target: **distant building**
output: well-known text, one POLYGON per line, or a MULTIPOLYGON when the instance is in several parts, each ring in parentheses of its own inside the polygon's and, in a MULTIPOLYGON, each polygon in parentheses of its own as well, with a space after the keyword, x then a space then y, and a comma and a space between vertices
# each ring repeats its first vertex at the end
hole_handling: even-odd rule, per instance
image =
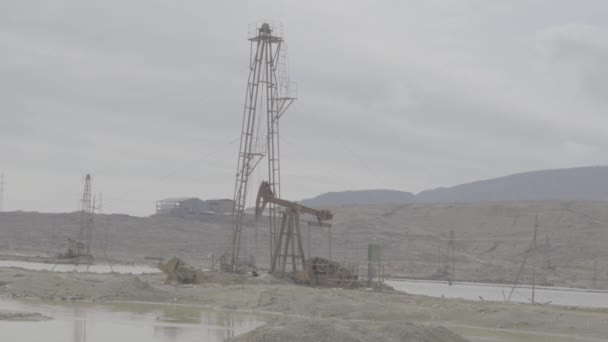
POLYGON ((230 199, 216 199, 204 201, 198 198, 190 197, 183 198, 169 198, 157 201, 156 204, 156 214, 160 215, 181 216, 179 217, 205 214, 216 214, 231 213, 234 205, 234 201, 230 199))
POLYGON ((156 204, 156 215, 186 216, 184 215, 200 214, 205 213, 210 211, 208 204, 204 201, 197 198, 191 197, 193 198, 169 198, 157 201, 156 204))
POLYGON ((219 214, 228 213, 232 213, 234 205, 234 201, 230 199, 211 199, 213 200, 208 200, 205 202, 209 205, 209 210, 219 214))

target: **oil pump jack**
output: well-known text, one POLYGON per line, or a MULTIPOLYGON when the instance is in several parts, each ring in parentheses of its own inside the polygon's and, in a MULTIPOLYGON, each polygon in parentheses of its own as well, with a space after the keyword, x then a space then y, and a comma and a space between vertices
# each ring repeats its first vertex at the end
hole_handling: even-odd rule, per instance
POLYGON ((301 214, 309 214, 315 216, 319 223, 333 219, 333 213, 328 210, 321 210, 312 208, 293 202, 276 197, 271 188, 269 182, 263 181, 260 185, 256 200, 255 214, 257 219, 261 216, 267 204, 270 203, 285 208, 282 214, 281 225, 278 234, 275 238, 274 249, 272 256, 270 272, 276 272, 279 268, 281 272, 285 272, 287 262, 291 261, 292 272, 298 272, 298 262, 302 270, 305 268, 306 258, 304 252, 299 216, 301 214), (289 256, 291 260, 287 260, 289 256))

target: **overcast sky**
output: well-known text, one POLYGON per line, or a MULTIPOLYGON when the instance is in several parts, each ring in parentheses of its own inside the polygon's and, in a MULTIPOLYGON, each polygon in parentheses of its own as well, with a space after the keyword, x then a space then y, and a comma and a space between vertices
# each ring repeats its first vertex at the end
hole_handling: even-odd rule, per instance
POLYGON ((104 192, 104 211, 146 215, 153 213, 155 200, 166 197, 232 198, 245 87, 248 71, 249 45, 247 38, 249 25, 263 19, 283 21, 289 52, 291 79, 297 82, 299 99, 281 121, 282 188, 285 199, 302 199, 333 190, 388 188, 413 192, 530 170, 608 164, 608 1, 527 0, 523 1, 354 1, 156 1, 152 0, 56 1, 0 0, 0 168, 6 175, 5 210, 77 211, 85 173, 92 173, 94 193, 104 192))

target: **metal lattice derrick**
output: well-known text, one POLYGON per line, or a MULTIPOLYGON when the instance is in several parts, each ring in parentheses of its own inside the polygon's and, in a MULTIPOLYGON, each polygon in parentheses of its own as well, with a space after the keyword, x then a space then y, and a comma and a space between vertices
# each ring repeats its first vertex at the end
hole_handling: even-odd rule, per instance
POLYGON ((91 193, 92 189, 91 184, 91 177, 88 173, 85 179, 85 183, 81 203, 81 207, 80 228, 78 242, 76 248, 76 256, 91 256, 91 249, 93 229, 93 211, 94 205, 91 199, 91 193))
MULTIPOLYGON (((273 34, 273 28, 266 22, 256 28, 255 35, 249 39, 251 45, 250 52, 250 68, 245 99, 234 194, 233 227, 231 265, 232 271, 236 271, 240 252, 244 212, 247 205, 247 195, 250 176, 263 157, 267 155, 269 184, 275 193, 280 193, 280 160, 279 137, 279 119, 296 98, 281 96, 281 80, 287 78, 286 74, 280 77, 276 74, 286 72, 284 53, 282 48, 283 38, 273 34), (260 125, 265 115, 266 125, 260 125)), ((278 213, 274 204, 268 207, 270 232, 270 256, 272 260, 273 247, 277 237, 276 232, 278 213)))

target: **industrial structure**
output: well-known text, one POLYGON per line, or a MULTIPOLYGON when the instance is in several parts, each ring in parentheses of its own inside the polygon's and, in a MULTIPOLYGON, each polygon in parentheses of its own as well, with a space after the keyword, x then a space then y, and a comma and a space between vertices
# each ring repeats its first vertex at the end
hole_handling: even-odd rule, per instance
MULTIPOLYGON (((333 220, 333 213, 328 210, 316 209, 283 199, 281 195, 281 182, 279 146, 279 120, 296 98, 291 92, 287 67, 284 40, 276 26, 262 22, 249 40, 251 44, 250 55, 250 68, 245 101, 234 191, 233 225, 231 242, 232 254, 220 256, 220 270, 232 272, 243 272, 250 269, 256 275, 258 267, 252 255, 241 255, 242 249, 248 252, 246 243, 241 246, 245 211, 248 206, 247 200, 250 195, 252 174, 265 156, 267 164, 266 174, 257 173, 257 179, 267 179, 261 182, 257 195, 255 205, 256 228, 259 219, 264 216, 268 218, 269 232, 268 250, 270 272, 291 273, 297 282, 312 284, 332 284, 338 286, 352 286, 358 282, 358 265, 339 264, 331 259, 331 225, 328 221, 333 220), (310 256, 310 226, 328 227, 328 257, 310 256), (309 214, 317 219, 308 223, 308 255, 305 254, 300 219, 302 214, 309 214)), ((379 260, 374 262, 376 272, 372 272, 377 280, 384 276, 379 260)), ((254 240, 257 248, 257 229, 254 240)))
POLYGON ((207 203, 209 210, 217 214, 221 214, 232 213, 232 211, 234 207, 234 201, 231 199, 212 199, 204 201, 207 203))
POLYGON ((93 230, 93 219, 95 204, 92 198, 92 192, 91 177, 88 173, 85 178, 85 183, 83 193, 81 200, 80 227, 78 238, 75 242, 75 248, 71 249, 74 257, 92 257, 91 251, 93 230))
MULTIPOLYGON (((280 34, 281 29, 280 25, 273 25, 265 22, 255 28, 253 36, 249 38, 250 44, 250 54, 249 71, 243 116, 234 192, 233 224, 232 237, 232 251, 230 259, 230 264, 233 272, 238 264, 241 244, 241 234, 243 226, 243 218, 247 203, 249 180, 252 173, 263 158, 267 157, 267 174, 269 187, 273 194, 280 195, 279 119, 287 110, 295 99, 288 76, 286 51, 284 40, 280 34)), ((278 213, 274 203, 268 204, 270 258, 274 259, 273 251, 277 236, 278 213)))
POLYGON ((198 214, 203 213, 209 211, 208 205, 203 201, 197 198, 193 197, 184 197, 180 198, 168 198, 160 200, 156 202, 156 215, 164 215, 181 216, 189 214, 198 214))
POLYGON ((301 232, 299 214, 309 214, 315 216, 319 223, 333 219, 333 213, 327 210, 321 210, 312 208, 276 197, 271 188, 270 183, 263 181, 260 186, 256 200, 256 218, 259 218, 267 205, 273 204, 285 208, 282 215, 281 225, 276 238, 272 255, 270 272, 280 269, 281 272, 286 272, 286 264, 290 263, 293 274, 301 269, 304 270, 306 265, 306 259, 301 232))

